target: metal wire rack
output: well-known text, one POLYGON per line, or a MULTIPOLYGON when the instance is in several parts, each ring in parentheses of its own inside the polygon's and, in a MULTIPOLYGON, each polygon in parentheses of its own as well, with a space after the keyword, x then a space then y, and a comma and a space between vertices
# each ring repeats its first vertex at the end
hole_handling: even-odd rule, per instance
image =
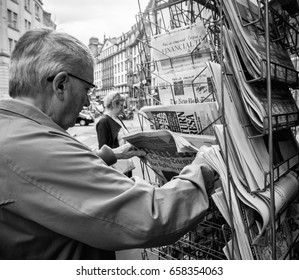
POLYGON ((177 241, 173 244, 156 248, 144 249, 143 256, 142 254, 143 259, 149 259, 154 256, 160 260, 171 260, 175 259, 180 260, 223 260, 228 258, 223 251, 223 249, 227 244, 228 241, 231 237, 231 231, 222 217, 212 205, 210 210, 203 221, 177 241))
MULTIPOLYGON (((137 19, 144 35, 144 39, 140 40, 141 46, 140 52, 144 52, 143 60, 138 68, 143 74, 144 81, 150 81, 150 77, 157 68, 156 61, 152 62, 147 54, 151 46, 150 40, 151 36, 167 32, 171 29, 180 27, 192 23, 198 19, 202 20, 208 32, 208 39, 211 45, 211 56, 214 61, 221 62, 221 24, 226 21, 225 17, 219 10, 222 0, 218 0, 214 1, 210 0, 202 1, 204 0, 180 0, 176 1, 170 0, 155 0, 153 6, 144 13, 140 13, 137 17, 137 19), (167 26, 167 22, 171 18, 171 26, 167 26)), ((175 259, 186 260, 233 259, 238 256, 231 256, 223 250, 228 245, 230 240, 235 238, 234 229, 230 228, 211 199, 209 210, 203 221, 174 244, 155 248, 144 249, 142 256, 143 259, 152 259, 153 257, 160 260, 170 260, 175 259)), ((298 41, 299 31, 298 17, 299 11, 299 7, 297 13, 292 15, 284 10, 277 10, 275 5, 271 5, 269 12, 270 19, 274 24, 275 30, 275 36, 271 33, 270 40, 274 41, 281 42, 288 51, 293 55, 298 56, 299 45, 298 41)), ((265 8, 265 1, 261 0, 256 0, 258 4, 258 17, 245 25, 253 25, 262 32, 267 32, 263 22, 268 14, 268 9, 265 8)), ((271 124, 265 128, 264 134, 271 132, 271 138, 273 130, 279 130, 286 127, 291 127, 298 124, 289 124, 289 116, 286 115, 286 125, 279 128, 275 119, 282 116, 270 116, 265 119, 265 123, 271 120, 271 124), (272 126, 272 119, 274 118, 274 126, 272 126)), ((298 259, 299 253, 299 233, 293 236, 293 244, 287 254, 290 258, 298 259)), ((141 96, 149 95, 154 96, 156 88, 148 86, 140 89, 142 92, 141 96)), ((265 70, 267 66, 264 60, 260 62, 261 68, 261 76, 257 80, 263 80, 267 79, 265 70)), ((278 78, 278 73, 277 66, 273 61, 269 68, 272 69, 272 78, 278 78)), ((272 246, 272 258, 276 258, 275 230, 272 234, 273 241, 272 246)), ((298 231, 299 223, 290 218, 292 231, 298 231)), ((299 83, 298 74, 296 71, 296 79, 293 87, 297 88, 299 83)), ((149 177, 148 166, 143 165, 144 174, 149 177)), ((169 60, 171 66, 174 59, 165 56, 165 60, 169 60)), ((272 217, 271 225, 273 229, 275 225, 275 217, 272 217)), ((265 175, 273 177, 274 169, 271 173, 265 175)), ((191 88, 195 86, 195 79, 191 84, 191 88)), ((190 55, 196 54, 196 49, 190 55)), ((246 82, 256 82, 250 79, 246 82)), ((173 91, 172 85, 169 85, 171 91, 173 91)), ((282 2, 277 0, 270 3, 282 2)), ((249 139, 252 136, 248 134, 249 139)), ((290 71, 286 67, 286 71, 290 71)), ((297 153, 294 157, 298 157, 297 153)))

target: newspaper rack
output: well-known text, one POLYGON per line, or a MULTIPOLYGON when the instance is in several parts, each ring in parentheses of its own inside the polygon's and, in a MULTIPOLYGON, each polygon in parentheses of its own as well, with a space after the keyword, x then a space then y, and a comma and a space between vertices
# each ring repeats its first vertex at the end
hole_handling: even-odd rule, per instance
MULTIPOLYGON (((288 83, 289 86, 295 89, 299 87, 299 72, 293 69, 286 67, 282 67, 281 65, 271 61, 270 63, 271 67, 271 73, 272 79, 280 82, 288 83), (294 82, 287 81, 287 77, 290 76, 290 73, 293 73, 293 77, 295 75, 296 77, 294 82), (283 68, 284 74, 284 81, 281 81, 281 78, 280 78, 278 73, 281 73, 281 68, 279 71, 278 67, 283 68)), ((262 58, 259 62, 260 66, 261 64, 260 71, 260 76, 256 78, 250 78, 246 79, 246 82, 251 83, 252 83, 265 80, 266 74, 266 69, 265 64, 266 66, 267 60, 262 58)))
MULTIPOLYGON (((145 39, 141 44, 148 49, 152 47, 151 36, 162 33, 168 33, 175 29, 191 24, 197 20, 201 20, 206 28, 211 48, 211 59, 218 62, 222 65, 222 53, 223 43, 222 26, 226 20, 223 10, 223 0, 191 0, 185 1, 155 0, 150 8, 138 16, 145 39), (171 26, 167 26, 167 20, 171 21, 171 26)), ((235 213, 232 206, 231 196, 225 202, 229 210, 229 219, 226 221, 211 198, 211 206, 204 221, 174 244, 157 248, 145 249, 142 255, 143 259, 148 259, 152 256, 159 259, 239 259, 241 249, 238 244, 236 229, 231 222, 234 218, 235 213), (200 236, 200 231, 207 230, 211 235, 200 236), (223 248, 227 249, 225 254, 223 248), (208 238, 213 236, 212 240, 208 238)), ((274 166, 272 152, 273 132, 296 127, 299 122, 292 122, 292 113, 287 114, 270 114, 264 118, 262 133, 255 135, 250 135, 250 124, 242 124, 249 140, 256 137, 265 137, 268 133, 269 151, 269 172, 264 172, 264 182, 268 182, 271 190, 270 205, 270 222, 267 228, 271 234, 272 243, 268 246, 271 253, 270 259, 278 259, 299 258, 296 247, 299 239, 299 225, 293 221, 291 229, 298 234, 293 238, 292 243, 288 250, 281 255, 277 250, 276 241, 280 236, 279 230, 281 217, 287 214, 289 204, 285 205, 277 215, 274 210, 274 179, 279 180, 285 170, 289 170, 293 165, 294 161, 299 161, 299 153, 296 154, 274 166), (278 121, 283 116, 287 121, 281 126, 278 121)), ((291 16, 284 11, 275 9, 264 1, 258 0, 258 17, 249 22, 241 22, 245 26, 261 24, 265 26, 265 39, 280 41, 290 53, 298 54, 298 17, 291 16), (272 39, 266 27, 269 14, 275 23, 277 37, 272 39)), ((281 83, 287 84, 294 88, 298 88, 298 72, 284 66, 284 77, 295 71, 296 79, 293 83, 278 78, 281 65, 269 60, 269 53, 267 49, 267 59, 259 60, 261 76, 256 78, 248 78, 245 82, 252 83, 262 80, 269 81, 277 80, 281 83), (271 77, 267 76, 267 69, 272 69, 271 77)), ((251 223, 244 227, 246 234, 244 238, 248 240, 253 251, 253 259, 258 258, 256 254, 260 238, 256 239, 251 236, 251 223)), ((146 73, 157 75, 158 61, 151 62, 151 58, 145 57, 146 61, 142 62, 139 68, 146 73), (154 67, 146 67, 150 64, 154 67)), ((148 119, 142 114, 137 114, 142 131, 146 121, 151 123, 152 128, 155 128, 155 123, 148 119)), ((140 87, 139 91, 144 95, 148 94, 153 96, 157 86, 147 85, 148 93, 140 87)), ((228 177, 227 184, 233 184, 230 166, 227 161, 226 164, 228 177)), ((143 164, 144 176, 150 177, 153 173, 149 172, 150 167, 143 164)), ((169 57, 165 54, 165 59, 173 67, 173 61, 179 57, 169 57)), ((193 58, 197 55, 195 47, 189 55, 190 61, 194 63, 193 58)), ((244 207, 243 202, 238 201, 236 207, 242 212, 244 207)), ((196 84, 196 76, 190 84, 194 91, 196 84)), ((223 112, 222 116, 223 126, 228 126, 223 112)), ((173 85, 169 83, 169 88, 173 96, 173 85)), ((154 184, 158 184, 155 179, 149 179, 154 184)), ((269 104, 271 104, 271 94, 269 94, 269 104)), ((173 97, 175 105, 177 100, 173 97)), ((235 190, 234 185, 230 189, 235 190)), ((162 80, 163 75, 159 75, 162 80)), ((207 126, 211 127, 214 123, 207 126)), ((160 52, 159 48, 155 48, 160 52)))
MULTIPOLYGON (((298 48, 299 40, 298 20, 298 16, 291 15, 286 11, 282 8, 283 9, 276 9, 270 5, 269 10, 270 12, 274 22, 275 22, 274 26, 276 27, 276 30, 280 37, 278 40, 281 40, 282 43, 288 51, 292 54, 297 54, 299 50, 298 48)), ((296 13, 296 9, 294 9, 293 13, 296 13)))
POLYGON ((228 259, 222 249, 223 247, 227 246, 228 241, 231 236, 231 230, 221 216, 214 205, 215 209, 210 208, 211 212, 207 214, 205 220, 198 225, 192 230, 186 234, 176 242, 170 246, 164 246, 157 248, 144 249, 144 251, 142 255, 143 259, 149 259, 156 258, 160 260, 169 260, 173 259, 188 260, 221 260, 228 259))
MULTIPOLYGON (((287 165, 287 170, 290 170, 291 166, 290 167, 289 162, 296 158, 298 162, 298 153, 290 158, 284 161, 280 164, 274 167, 270 168, 269 172, 265 173, 265 181, 270 181, 271 197, 271 237, 272 241, 271 246, 271 258, 276 259, 278 255, 277 253, 276 242, 277 238, 276 231, 276 224, 279 218, 282 213, 275 215, 274 196, 274 177, 280 178, 280 167, 283 165, 287 165)), ((284 128, 298 125, 298 122, 290 124, 288 121, 289 117, 287 113, 285 116, 287 120, 285 126, 278 126, 278 119, 282 115, 272 115, 272 110, 269 109, 269 115, 265 118, 264 123, 264 127, 263 134, 256 137, 260 137, 263 136, 269 132, 269 166, 273 166, 273 137, 272 130, 278 130, 284 128), (265 126, 266 122, 268 126, 265 126), (273 125, 274 122, 277 125, 273 125)), ((277 67, 274 63, 274 75, 268 71, 266 76, 267 82, 267 87, 269 84, 270 80, 276 80, 277 78, 276 71, 277 67)), ((291 251, 298 238, 298 235, 293 241, 293 243, 288 251, 282 256, 279 257, 282 259, 284 259, 291 255, 291 251)), ((265 25, 268 26, 269 25, 268 10, 268 2, 263 4, 265 5, 264 10, 265 8, 264 14, 266 14, 265 19, 265 25)), ((273 63, 270 63, 269 50, 267 48, 267 60, 266 58, 267 66, 266 64, 267 69, 273 69, 273 63)), ((268 87, 268 104, 269 108, 271 108, 271 88, 268 87)), ((298 75, 297 73, 296 82, 291 85, 295 88, 298 86, 298 75)), ((260 20, 259 16, 258 19, 247 24, 255 24, 260 20)), ((269 42, 269 33, 264 34, 269 42)), ((251 138, 250 133, 247 133, 249 138, 251 138)), ((264 1, 258 1, 259 4, 264 1)), ((288 69, 285 69, 287 74, 288 69)), ((297 34, 298 32, 298 25, 297 27, 297 34)), ((248 235, 250 239, 250 236, 248 231, 248 235)), ((235 2, 238 0, 234 0, 234 4, 235 2)), ((258 9, 260 10, 260 4, 258 9)), ((259 10, 259 15, 261 13, 259 10)), ((248 80, 247 82, 252 82, 248 80)), ((282 212, 286 211, 284 209, 282 212)), ((245 128, 246 131, 246 125, 245 128)))

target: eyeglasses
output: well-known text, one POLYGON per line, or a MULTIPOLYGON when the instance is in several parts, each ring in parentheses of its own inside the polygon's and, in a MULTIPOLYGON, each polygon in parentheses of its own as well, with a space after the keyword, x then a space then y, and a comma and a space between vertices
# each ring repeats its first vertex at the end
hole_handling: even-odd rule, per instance
MULTIPOLYGON (((94 88, 98 88, 97 87, 96 85, 89 82, 81 78, 70 73, 67 73, 68 75, 81 81, 91 86, 88 91, 87 94, 88 95, 92 92, 94 88)), ((47 78, 47 81, 52 82, 54 79, 56 75, 54 76, 50 76, 52 77, 47 78)))

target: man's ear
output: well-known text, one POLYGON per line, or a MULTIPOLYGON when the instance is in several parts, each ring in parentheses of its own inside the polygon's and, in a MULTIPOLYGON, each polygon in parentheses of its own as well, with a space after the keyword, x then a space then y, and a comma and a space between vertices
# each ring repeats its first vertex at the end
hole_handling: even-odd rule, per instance
POLYGON ((65 96, 65 92, 67 88, 69 79, 67 72, 63 71, 64 72, 59 72, 55 77, 53 81, 53 87, 54 93, 57 97, 58 99, 63 100, 65 96))

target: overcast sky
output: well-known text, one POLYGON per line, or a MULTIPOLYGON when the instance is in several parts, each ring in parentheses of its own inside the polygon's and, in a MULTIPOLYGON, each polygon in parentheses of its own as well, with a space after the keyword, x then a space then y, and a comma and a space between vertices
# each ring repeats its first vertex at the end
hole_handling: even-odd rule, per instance
MULTIPOLYGON (((57 25, 57 30, 66 32, 78 38, 84 43, 88 45, 90 37, 98 37, 102 43, 104 34, 108 37, 119 37, 123 32, 127 32, 136 22, 136 16, 139 12, 138 0, 43 0, 43 9, 52 14, 52 19, 57 25)), ((139 0, 142 13, 150 0, 139 0)))

